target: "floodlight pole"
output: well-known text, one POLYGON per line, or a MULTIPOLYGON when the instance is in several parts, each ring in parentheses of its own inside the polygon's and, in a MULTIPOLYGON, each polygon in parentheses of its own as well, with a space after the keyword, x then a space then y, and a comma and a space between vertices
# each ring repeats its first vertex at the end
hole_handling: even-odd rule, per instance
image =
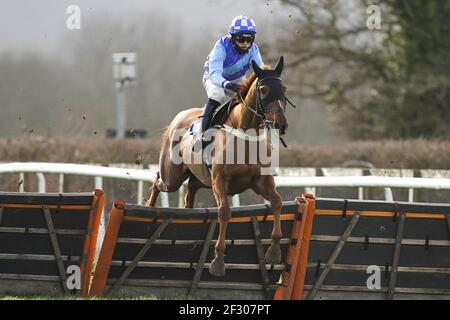
POLYGON ((126 123, 126 92, 125 88, 124 81, 116 81, 116 96, 117 94, 116 101, 116 136, 119 140, 125 137, 126 123))
POLYGON ((116 138, 120 139, 125 138, 127 128, 126 124, 127 120, 126 107, 126 87, 131 85, 136 82, 136 54, 132 52, 128 52, 124 53, 113 53, 113 76, 115 81, 116 91, 116 138))

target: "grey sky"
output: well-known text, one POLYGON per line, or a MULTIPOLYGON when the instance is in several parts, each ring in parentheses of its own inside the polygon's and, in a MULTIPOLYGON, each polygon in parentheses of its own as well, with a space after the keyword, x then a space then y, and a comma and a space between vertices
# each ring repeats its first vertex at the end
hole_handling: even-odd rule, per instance
MULTIPOLYGON (((155 26, 155 30, 168 30, 168 38, 182 34, 184 42, 175 44, 176 51, 190 50, 176 62, 181 71, 175 68, 169 72, 184 72, 195 74, 187 87, 180 77, 167 76, 166 82, 161 77, 159 85, 169 86, 178 93, 165 98, 158 87, 143 80, 158 76, 158 64, 141 64, 137 74, 141 85, 148 84, 150 89, 143 89, 135 105, 146 117, 128 118, 140 122, 132 125, 143 127, 147 118, 159 118, 166 124, 176 109, 162 115, 158 104, 172 106, 199 105, 204 102, 205 96, 201 82, 203 62, 215 40, 226 33, 230 22, 234 16, 245 13, 254 18, 258 28, 258 40, 271 46, 271 54, 278 54, 277 40, 281 21, 286 21, 291 14, 294 22, 298 12, 291 12, 276 1, 268 0, 116 0, 0 0, 0 54, 11 50, 9 57, 16 57, 23 53, 31 52, 38 62, 34 69, 18 74, 11 70, 11 79, 4 81, 4 89, 10 99, 0 100, 10 111, 12 117, 16 118, 17 112, 27 112, 29 118, 34 120, 34 114, 41 116, 50 112, 50 108, 62 109, 58 103, 64 95, 64 101, 77 107, 77 112, 89 113, 93 130, 102 132, 104 123, 113 123, 113 116, 108 112, 108 119, 95 122, 93 112, 97 110, 109 110, 114 107, 110 63, 110 49, 125 51, 130 50, 122 33, 111 46, 104 34, 110 35, 112 22, 119 22, 120 26, 132 26, 137 34, 137 40, 142 35, 148 35, 148 19, 155 16, 169 24, 168 29, 155 26), (66 26, 67 15, 66 10, 69 5, 78 5, 81 10, 81 30, 68 30, 66 26), (57 82, 64 74, 44 63, 50 63, 53 59, 68 62, 71 56, 76 57, 77 63, 68 65, 72 82, 57 82), (93 69, 102 70, 94 83, 85 84, 82 80, 91 68, 92 61, 105 63, 93 69), (17 86, 25 86, 23 93, 14 95, 15 91, 9 89, 13 78, 17 80, 17 86), (26 75, 31 72, 39 78, 43 72, 49 78, 44 81, 30 81, 26 75), (73 51, 72 41, 88 45, 85 51, 73 51), (92 57, 97 54, 104 56, 104 60, 92 57), (93 42, 97 45, 97 52, 90 46, 93 42), (109 88, 108 92, 100 91, 104 87, 109 88), (76 96, 77 92, 83 92, 82 97, 76 96), (195 63, 187 67, 182 63, 195 63), (106 23, 103 31, 100 23, 106 23), (95 103, 96 109, 89 108, 95 103), (46 88, 53 85, 58 88, 46 88), (29 97, 30 91, 35 93, 29 97), (67 87, 71 83, 74 87, 67 87)), ((316 108, 308 111, 308 117, 296 124, 301 129, 313 127, 301 136, 304 141, 308 140, 308 132, 312 141, 317 141, 317 137, 325 135, 335 139, 335 134, 328 134, 328 120, 324 118, 322 109, 316 108), (318 135, 316 128, 323 127, 318 135)), ((145 59, 173 59, 174 53, 166 55, 163 46, 175 42, 164 39, 162 43, 151 43, 152 54, 145 59)), ((41 128, 52 127, 47 118, 43 116, 41 128)), ((155 37, 146 40, 143 36, 141 41, 155 41, 155 37)))
POLYGON ((180 24, 187 35, 200 32, 216 36, 225 31, 232 17, 244 13, 253 17, 263 33, 281 15, 288 15, 282 13, 279 5, 273 1, 243 0, 239 1, 231 0, 195 0, 191 1, 181 0, 158 1, 146 0, 132 0, 128 1, 116 0, 23 0, 7 1, 3 0, 0 9, 0 51, 11 50, 30 50, 45 53, 52 53, 56 50, 61 50, 60 46, 66 33, 78 31, 67 31, 66 24, 67 15, 66 8, 73 3, 81 7, 81 24, 89 23, 99 17, 116 19, 126 24, 133 22, 137 17, 142 16, 149 12, 157 12, 166 17, 168 25, 175 21, 180 24))

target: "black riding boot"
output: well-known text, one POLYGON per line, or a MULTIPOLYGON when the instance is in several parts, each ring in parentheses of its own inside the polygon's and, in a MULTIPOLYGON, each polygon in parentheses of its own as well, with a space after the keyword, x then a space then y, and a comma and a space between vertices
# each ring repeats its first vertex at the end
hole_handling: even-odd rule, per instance
MULTIPOLYGON (((209 99, 207 104, 204 106, 202 116, 201 131, 202 129, 201 135, 205 134, 203 133, 208 130, 212 119, 213 114, 215 109, 220 106, 219 102, 213 99, 209 99)), ((202 135, 202 148, 203 150, 206 145, 206 141, 203 140, 203 136, 202 135)))
POLYGON ((219 102, 213 99, 209 99, 207 103, 204 107, 203 109, 202 118, 202 124, 201 129, 202 127, 202 133, 203 133, 209 128, 212 118, 214 110, 219 106, 221 106, 219 102))

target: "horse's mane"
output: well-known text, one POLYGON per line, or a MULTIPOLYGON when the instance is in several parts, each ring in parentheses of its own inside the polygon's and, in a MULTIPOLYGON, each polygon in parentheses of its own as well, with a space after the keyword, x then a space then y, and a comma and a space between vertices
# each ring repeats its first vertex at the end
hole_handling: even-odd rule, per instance
MULTIPOLYGON (((240 95, 240 97, 241 95, 244 100, 253 83, 256 79, 257 77, 255 73, 253 71, 244 81, 241 85, 240 95)), ((263 65, 261 68, 264 70, 270 70, 271 68, 271 67, 267 65, 263 65)))
POLYGON ((161 144, 164 144, 164 141, 167 139, 169 132, 170 125, 166 127, 163 130, 163 132, 161 136, 161 144))

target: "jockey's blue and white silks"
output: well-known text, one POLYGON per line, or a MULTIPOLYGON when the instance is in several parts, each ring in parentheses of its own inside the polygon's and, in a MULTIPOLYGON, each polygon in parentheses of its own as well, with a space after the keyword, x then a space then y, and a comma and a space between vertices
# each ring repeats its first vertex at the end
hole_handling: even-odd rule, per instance
POLYGON ((210 53, 204 66, 206 76, 211 80, 214 85, 224 88, 228 82, 241 78, 251 67, 251 61, 254 60, 261 67, 263 64, 262 58, 258 47, 254 42, 248 52, 244 54, 237 53, 229 35, 218 40, 210 53))

